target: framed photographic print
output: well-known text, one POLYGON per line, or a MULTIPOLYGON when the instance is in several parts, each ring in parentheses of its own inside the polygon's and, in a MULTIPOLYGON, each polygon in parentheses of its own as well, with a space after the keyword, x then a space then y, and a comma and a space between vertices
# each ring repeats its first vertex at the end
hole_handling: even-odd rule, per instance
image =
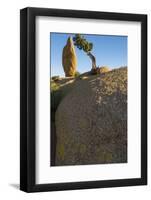
POLYGON ((21 10, 20 15, 20 128, 20 189, 27 192, 33 192, 78 189, 129 186, 147 184, 147 16, 142 14, 133 14, 70 10, 39 8, 26 8, 21 10))

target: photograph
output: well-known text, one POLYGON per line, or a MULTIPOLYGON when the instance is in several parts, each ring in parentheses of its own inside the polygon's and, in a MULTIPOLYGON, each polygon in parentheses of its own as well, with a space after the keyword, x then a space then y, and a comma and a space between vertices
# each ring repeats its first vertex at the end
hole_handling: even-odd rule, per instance
POLYGON ((20 108, 20 190, 27 192, 39 192, 84 189, 118 187, 147 185, 147 14, 108 12, 103 12, 84 10, 76 10, 28 7, 21 10, 20 17, 20 108))
POLYGON ((51 104, 50 117, 51 121, 50 126, 50 166, 62 166, 102 164, 127 163, 127 148, 128 144, 127 135, 128 118, 127 111, 127 104, 128 60, 127 56, 128 46, 128 35, 105 35, 81 33, 64 33, 50 32, 50 106, 51 104))

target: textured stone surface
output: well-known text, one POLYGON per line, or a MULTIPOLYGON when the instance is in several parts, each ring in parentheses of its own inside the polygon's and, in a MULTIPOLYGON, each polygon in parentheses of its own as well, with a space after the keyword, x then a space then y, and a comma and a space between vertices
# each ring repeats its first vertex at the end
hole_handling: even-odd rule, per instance
POLYGON ((96 74, 102 74, 110 71, 110 69, 108 67, 104 66, 100 67, 97 67, 91 70, 91 74, 95 75, 96 74))
POLYGON ((100 74, 105 73, 110 71, 110 69, 106 66, 103 66, 99 67, 99 72, 100 74))
POLYGON ((73 41, 71 37, 69 37, 67 41, 67 43, 65 47, 63 48, 62 59, 62 63, 64 70, 66 78, 67 77, 74 76, 74 75, 76 71, 77 64, 77 60, 74 46, 73 41))
POLYGON ((55 165, 76 165, 87 164, 120 163, 127 162, 127 68, 121 68, 99 75, 91 76, 87 79, 76 81, 72 89, 63 99, 58 106, 55 117, 57 142, 56 147, 56 158, 55 165))

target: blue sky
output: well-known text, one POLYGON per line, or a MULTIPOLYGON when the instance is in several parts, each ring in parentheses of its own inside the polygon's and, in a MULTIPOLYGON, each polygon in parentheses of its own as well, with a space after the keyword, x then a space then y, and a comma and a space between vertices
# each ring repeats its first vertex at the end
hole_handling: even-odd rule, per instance
MULTIPOLYGON (((96 62, 97 66, 107 66, 112 69, 117 68, 123 66, 127 66, 127 36, 123 36, 101 35, 94 35, 82 34, 85 38, 88 41, 93 43, 93 47, 92 52, 93 54, 96 58, 96 62)), ((60 76, 64 76, 64 73, 62 65, 62 52, 63 48, 66 44, 67 40, 69 36, 73 37, 74 35, 75 34, 59 33, 50 33, 50 54, 51 72, 51 76, 59 75, 60 76)), ((77 58, 77 70, 81 73, 83 73, 87 71, 90 71, 91 67, 91 61, 84 51, 80 50, 76 47, 75 47, 77 58)))

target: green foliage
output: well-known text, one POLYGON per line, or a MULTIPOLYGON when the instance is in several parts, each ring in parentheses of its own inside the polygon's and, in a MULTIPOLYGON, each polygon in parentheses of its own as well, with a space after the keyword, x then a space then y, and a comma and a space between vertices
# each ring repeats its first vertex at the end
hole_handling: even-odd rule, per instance
POLYGON ((84 36, 79 35, 81 34, 75 34, 74 38, 73 36, 74 45, 78 47, 77 48, 86 52, 87 53, 91 51, 93 47, 93 43, 87 41, 84 37, 84 36))
POLYGON ((74 75, 75 78, 79 76, 80 76, 80 72, 76 71, 74 75))
POLYGON ((50 84, 51 92, 55 91, 59 89, 59 85, 53 81, 51 81, 50 84))

